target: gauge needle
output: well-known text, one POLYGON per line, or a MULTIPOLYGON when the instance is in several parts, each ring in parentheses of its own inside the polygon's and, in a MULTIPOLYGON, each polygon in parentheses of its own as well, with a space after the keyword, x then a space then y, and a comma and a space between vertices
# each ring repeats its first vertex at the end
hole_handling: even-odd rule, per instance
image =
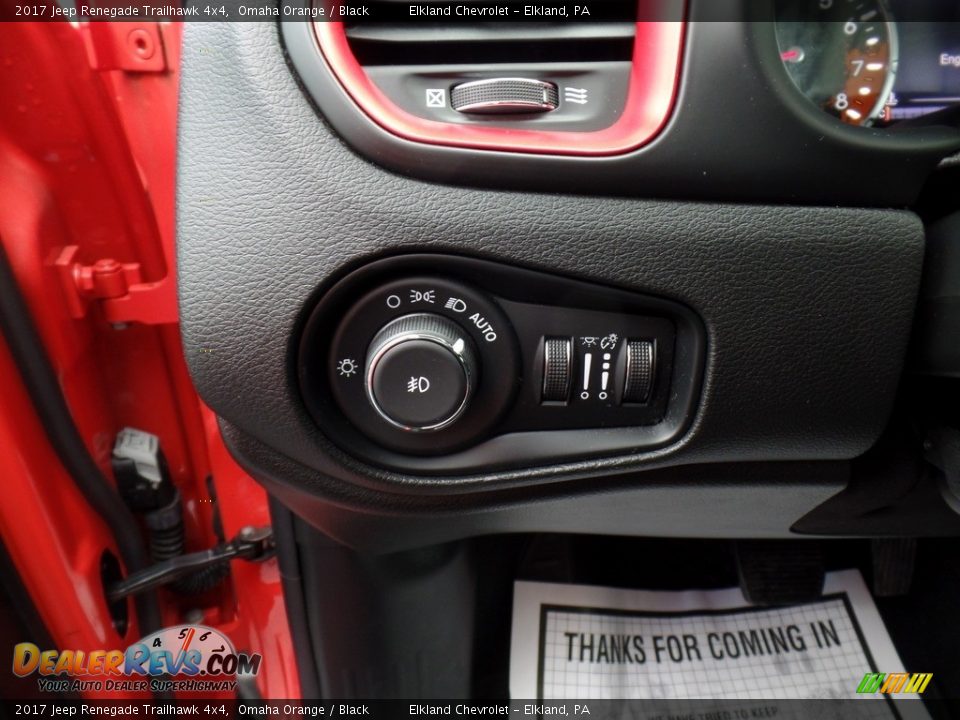
POLYGON ((180 653, 182 653, 187 651, 195 633, 195 628, 190 628, 182 645, 180 653))
POLYGON ((782 52, 781 55, 781 59, 785 62, 791 62, 796 63, 800 62, 804 59, 805 55, 804 51, 801 48, 795 47, 782 52))
POLYGON ((178 671, 182 664, 182 660, 189 647, 190 644, 195 634, 195 628, 190 628, 182 645, 175 664, 178 671))

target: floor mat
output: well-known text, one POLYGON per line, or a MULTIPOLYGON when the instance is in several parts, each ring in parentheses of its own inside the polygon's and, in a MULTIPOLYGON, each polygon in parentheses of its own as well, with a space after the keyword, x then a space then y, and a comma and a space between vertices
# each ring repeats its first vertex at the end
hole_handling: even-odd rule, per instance
POLYGON ((858 570, 829 573, 823 596, 812 603, 776 608, 749 606, 739 589, 672 592, 627 590, 602 587, 524 582, 515 584, 510 671, 510 695, 516 699, 557 700, 757 700, 781 718, 800 711, 788 703, 772 711, 768 701, 809 699, 862 700, 844 709, 844 716, 888 718, 925 716, 922 704, 915 701, 931 680, 920 668, 904 668, 858 570))

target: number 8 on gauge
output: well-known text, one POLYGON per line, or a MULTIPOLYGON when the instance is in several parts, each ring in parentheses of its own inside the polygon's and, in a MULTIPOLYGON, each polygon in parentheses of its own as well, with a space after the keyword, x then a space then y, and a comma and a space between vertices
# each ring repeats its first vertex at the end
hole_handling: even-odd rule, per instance
POLYGON ((869 125, 882 115, 892 92, 897 62, 897 30, 889 12, 882 0, 783 0, 777 4, 776 29, 781 58, 792 80, 804 95, 826 112, 849 124, 869 125))

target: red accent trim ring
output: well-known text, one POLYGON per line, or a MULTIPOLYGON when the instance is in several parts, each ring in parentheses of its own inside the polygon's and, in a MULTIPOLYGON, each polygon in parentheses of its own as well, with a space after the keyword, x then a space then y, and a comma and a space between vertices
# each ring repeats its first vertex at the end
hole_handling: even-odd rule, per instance
POLYGON ((674 103, 679 79, 684 30, 683 21, 657 22, 637 22, 631 72, 624 112, 614 124, 602 130, 588 132, 531 130, 455 124, 424 119, 402 110, 372 82, 350 50, 343 22, 314 22, 315 36, 324 59, 340 83, 360 108, 381 127, 405 139, 424 143, 480 149, 548 154, 591 156, 622 154, 636 149, 652 140, 667 122, 674 103))

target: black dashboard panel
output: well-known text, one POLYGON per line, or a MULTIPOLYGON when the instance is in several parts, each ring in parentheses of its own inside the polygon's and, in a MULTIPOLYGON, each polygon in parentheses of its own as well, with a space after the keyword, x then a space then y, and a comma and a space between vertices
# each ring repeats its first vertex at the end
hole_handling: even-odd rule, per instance
MULTIPOLYGON (((475 521, 493 530, 554 526, 558 502, 584 512, 578 528, 608 523, 610 498, 600 478, 622 475, 620 520, 609 528, 661 531, 664 502, 695 503, 681 466, 721 462, 762 463, 737 502, 736 470, 698 473, 699 484, 721 483, 727 516, 703 524, 701 533, 780 533, 842 483, 818 461, 844 461, 874 444, 889 415, 900 372, 922 264, 923 230, 918 217, 903 211, 601 198, 584 194, 597 190, 586 176, 566 176, 580 194, 546 194, 480 190, 429 183, 385 171, 352 152, 320 118, 286 63, 278 27, 272 24, 199 24, 186 27, 180 130, 178 246, 182 327, 186 355, 199 392, 225 423, 228 439, 243 464, 315 522, 337 525, 340 537, 360 544, 363 531, 333 510, 362 509, 364 517, 396 512, 446 512, 472 507, 480 513, 475 521), (319 432, 302 401, 295 373, 297 345, 310 308, 347 272, 377 258, 414 250, 485 258, 681 302, 702 318, 708 342, 702 399, 688 433, 664 448, 512 470, 427 477, 383 470, 342 451, 319 432), (623 499, 644 486, 649 469, 679 468, 657 476, 657 504, 623 499), (786 480, 781 463, 809 461, 791 476, 812 478, 811 485, 786 480), (532 493, 553 503, 530 504, 532 493), (500 518, 493 508, 514 508, 500 518), (816 477, 835 478, 819 486, 816 477)), ((755 157, 746 138, 724 136, 719 129, 697 141, 717 151, 701 159, 711 168, 724 167, 732 182, 708 185, 731 193, 736 175, 750 175, 750 163, 729 153, 736 149, 755 157)), ((792 166, 793 176, 815 177, 826 160, 812 151, 807 164, 792 166)), ((637 172, 664 191, 682 188, 641 163, 637 172)), ((460 532, 452 521, 437 538, 460 532)))

